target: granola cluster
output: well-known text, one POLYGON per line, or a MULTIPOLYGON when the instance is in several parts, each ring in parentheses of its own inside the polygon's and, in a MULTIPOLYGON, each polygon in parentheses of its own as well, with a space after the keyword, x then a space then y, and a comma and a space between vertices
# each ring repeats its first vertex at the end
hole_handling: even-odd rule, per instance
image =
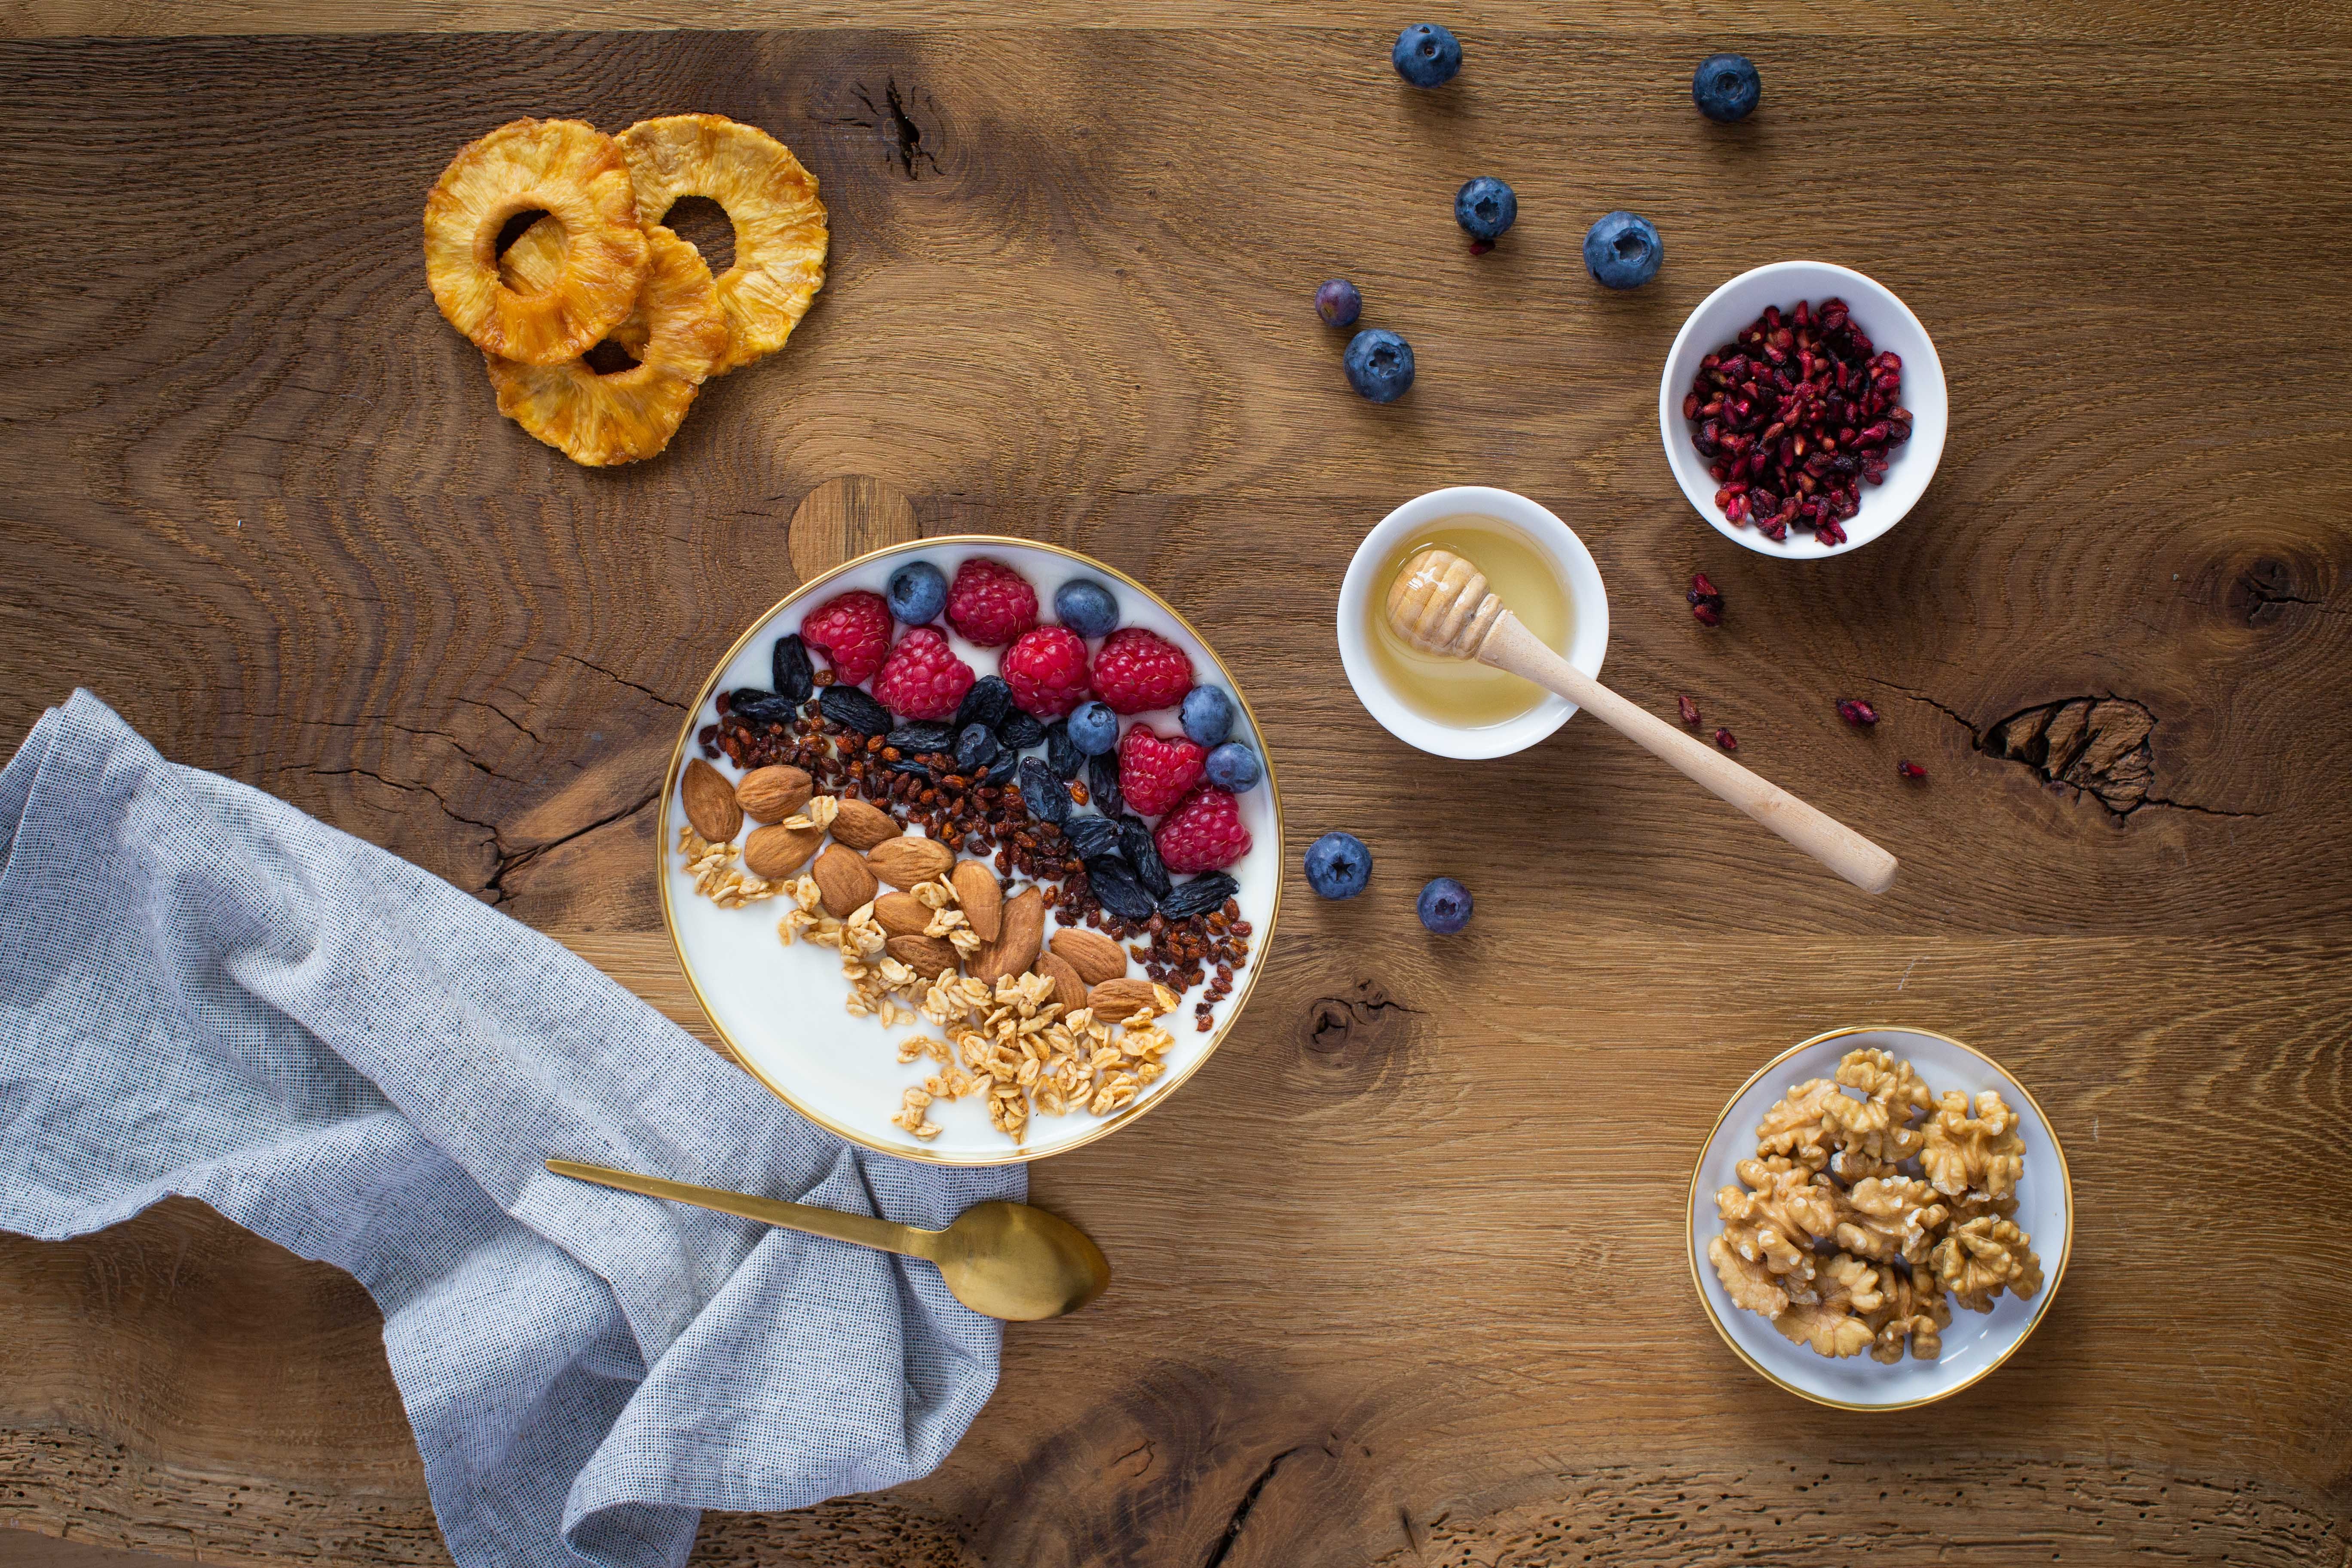
POLYGON ((1967 1310, 1987 1312, 2002 1291, 2030 1300, 2043 1279, 2028 1236, 2014 1222, 2024 1151, 2016 1114, 1996 1092, 1933 1094, 1907 1062, 1866 1047, 1845 1055, 1832 1077, 1794 1085, 1759 1122, 1756 1156, 1737 1166, 1740 1184, 1723 1187, 1716 1197, 1725 1229, 1709 1243, 1708 1258, 1735 1304, 1769 1318, 1783 1335, 1828 1357, 1869 1353, 1880 1363, 1937 1359, 1952 1299, 1967 1310))

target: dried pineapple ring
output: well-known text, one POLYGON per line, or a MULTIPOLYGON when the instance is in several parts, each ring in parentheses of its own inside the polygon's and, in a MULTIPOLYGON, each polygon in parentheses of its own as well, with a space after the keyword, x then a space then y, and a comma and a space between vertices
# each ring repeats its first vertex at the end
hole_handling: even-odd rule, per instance
POLYGON ((716 281, 730 342, 719 374, 782 347, 824 283, 828 238, 825 210, 817 195, 817 182, 785 147, 761 130, 710 114, 687 114, 640 121, 616 138, 635 183, 639 219, 648 231, 661 225, 676 201, 693 195, 710 199, 726 210, 734 231, 734 262, 716 281))
MULTIPOLYGON (((580 357, 548 367, 485 356, 500 410, 535 437, 586 466, 604 466, 648 458, 663 450, 679 426, 699 386, 727 349, 726 331, 710 273, 692 246, 660 228, 649 234, 652 267, 634 314, 614 331, 614 341, 640 342, 640 363, 625 371, 600 376, 580 357)), ((508 254, 510 275, 525 281, 548 268, 556 235, 532 241, 544 225, 534 225, 508 254)))
POLYGON ((613 140, 582 121, 520 120, 500 127, 458 152, 428 195, 423 220, 428 284, 444 316, 487 353, 532 365, 553 365, 584 353, 628 314, 649 269, 647 245, 637 215, 628 169, 613 140), (496 241, 507 219, 536 208, 547 210, 565 234, 562 271, 544 292, 525 297, 500 283, 496 241))

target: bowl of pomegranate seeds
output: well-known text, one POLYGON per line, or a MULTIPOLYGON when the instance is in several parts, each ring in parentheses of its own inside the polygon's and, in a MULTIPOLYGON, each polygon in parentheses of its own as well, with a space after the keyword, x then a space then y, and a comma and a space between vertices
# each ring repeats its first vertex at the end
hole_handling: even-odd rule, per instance
POLYGON ((1864 274, 1832 264, 1802 260, 1770 264, 1738 276, 1716 289, 1686 320, 1667 355, 1660 392, 1661 433, 1670 466, 1690 502, 1718 531, 1757 552, 1795 559, 1821 558, 1857 548, 1887 531, 1913 508, 1931 480, 1948 435, 1948 404, 1942 367, 1924 326, 1895 295, 1864 274))

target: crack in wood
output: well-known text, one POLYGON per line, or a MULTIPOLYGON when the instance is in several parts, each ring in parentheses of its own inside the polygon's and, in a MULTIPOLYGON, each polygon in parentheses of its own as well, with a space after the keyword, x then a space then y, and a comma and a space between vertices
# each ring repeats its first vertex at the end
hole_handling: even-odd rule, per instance
POLYGON ((1298 1445, 1276 1454, 1246 1489, 1236 1505, 1223 1533, 1203 1563, 1202 1568, 1218 1568, 1223 1563, 1266 1487, 1282 1463, 1302 1450, 1307 1445, 1298 1445))
POLYGON ((942 172, 933 146, 924 146, 924 132, 909 112, 909 95, 902 92, 894 77, 887 79, 881 103, 877 103, 869 89, 861 85, 854 90, 872 119, 865 121, 852 121, 875 132, 895 149, 888 156, 910 181, 921 178, 918 163, 927 164, 934 175, 942 172))
POLYGON ((500 841, 496 845, 498 857, 496 868, 483 887, 493 907, 503 905, 515 896, 505 884, 509 875, 527 868, 548 853, 645 810, 661 798, 662 791, 655 790, 631 805, 552 839, 518 850, 509 851, 500 841))

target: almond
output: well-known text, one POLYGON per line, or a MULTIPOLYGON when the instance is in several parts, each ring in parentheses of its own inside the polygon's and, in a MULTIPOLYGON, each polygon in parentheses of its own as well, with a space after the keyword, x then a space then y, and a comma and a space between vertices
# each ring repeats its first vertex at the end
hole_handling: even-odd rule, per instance
POLYGON ((758 768, 746 774, 735 786, 735 799, 744 814, 754 820, 768 824, 779 823, 798 813, 812 796, 814 789, 810 774, 796 766, 772 765, 758 768))
POLYGON ((999 939, 982 948, 972 960, 971 974, 992 985, 998 979, 1028 972, 1040 952, 1045 913, 1042 893, 1034 885, 1003 904, 999 939))
POLYGON ((740 829, 744 816, 726 778, 708 762, 699 758, 688 761, 681 777, 682 805, 695 833, 712 844, 730 842, 740 829))
POLYGON ((992 942, 1000 936, 1003 896, 998 879, 984 863, 976 859, 965 859, 955 866, 950 879, 970 928, 985 942, 992 942))
POLYGON ((1127 972, 1128 953, 1118 943, 1096 931, 1074 928, 1058 931, 1051 941, 1052 952, 1069 963, 1082 980, 1091 986, 1120 978, 1127 972))
POLYGON ((844 797, 830 829, 837 840, 854 849, 866 851, 900 836, 902 828, 888 814, 866 801, 844 797))
POLYGON ((827 913, 837 919, 845 919, 862 906, 875 900, 878 886, 873 872, 857 853, 837 843, 818 856, 811 872, 819 886, 822 903, 827 913))
POLYGON ((1159 1003, 1152 983, 1143 978, 1118 978, 1094 984, 1088 994, 1088 1005, 1097 1020, 1107 1023, 1118 1023, 1145 1009, 1159 1012, 1159 1003))
POLYGON ((744 864, 752 873, 771 880, 782 879, 800 870, 824 840, 824 830, 813 827, 789 828, 779 825, 759 827, 746 838, 742 852, 744 864))
POLYGON ((1055 982, 1055 998, 1066 1014, 1086 1006, 1087 1003, 1087 988, 1066 960, 1048 952, 1040 953, 1034 963, 1034 972, 1055 982))
POLYGON ((908 892, 890 892, 875 899, 875 915, 877 921, 890 936, 919 935, 925 932, 935 915, 934 911, 908 892))
MULTIPOLYGON (((875 875, 894 888, 906 889, 947 875, 954 865, 955 854, 939 840, 904 835, 877 845, 867 851, 866 862, 875 875)), ((833 829, 839 838, 841 824, 847 815, 845 808, 844 818, 836 818, 833 829)))
POLYGON ((919 934, 900 934, 888 937, 885 945, 886 952, 909 967, 928 980, 958 968, 961 957, 947 940, 919 934))

